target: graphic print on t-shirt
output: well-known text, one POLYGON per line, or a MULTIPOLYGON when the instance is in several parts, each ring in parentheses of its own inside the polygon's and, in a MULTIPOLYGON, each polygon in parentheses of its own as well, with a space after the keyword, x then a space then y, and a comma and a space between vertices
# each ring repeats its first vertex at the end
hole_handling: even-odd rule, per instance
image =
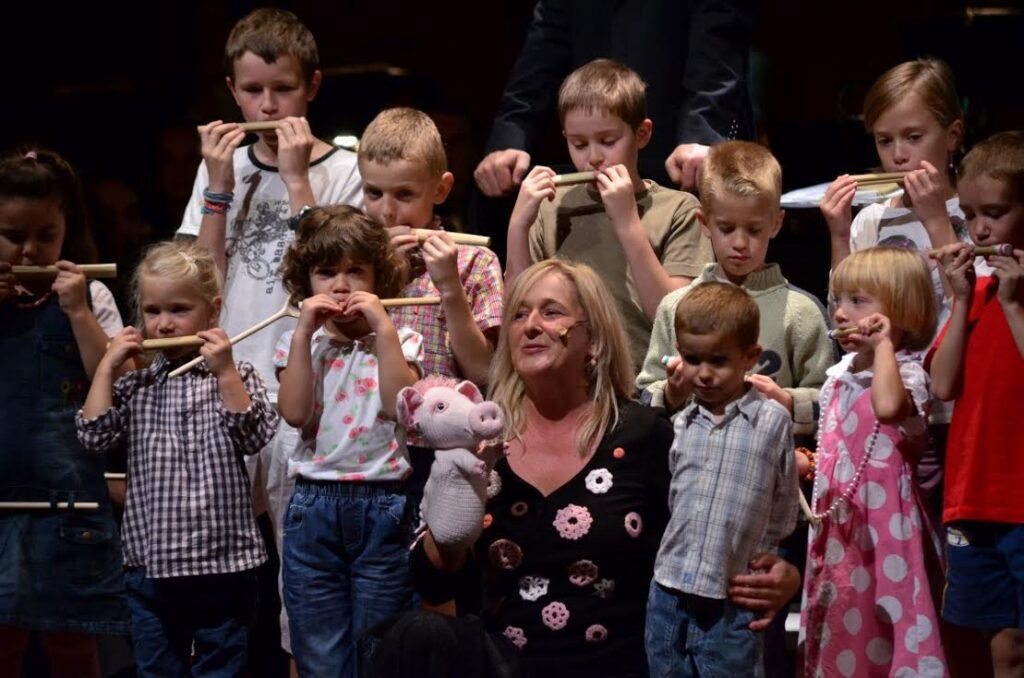
POLYGON ((256 202, 251 212, 241 211, 232 226, 232 231, 226 242, 228 261, 235 267, 244 265, 247 276, 257 281, 269 281, 267 293, 271 293, 278 276, 280 263, 286 246, 288 202, 284 200, 256 202))

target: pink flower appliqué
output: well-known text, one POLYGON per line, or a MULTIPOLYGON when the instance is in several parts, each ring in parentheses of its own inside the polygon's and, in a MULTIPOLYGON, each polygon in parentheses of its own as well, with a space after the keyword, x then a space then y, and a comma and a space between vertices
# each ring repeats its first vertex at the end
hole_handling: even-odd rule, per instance
POLYGON ((332 361, 330 365, 330 369, 336 371, 343 369, 345 364, 344 360, 340 358, 337 358, 332 361))
POLYGON ((372 357, 368 357, 365 362, 366 365, 372 367, 376 367, 377 363, 376 359, 372 357))
POLYGON ((367 430, 367 426, 359 426, 350 430, 349 435, 350 439, 355 440, 360 436, 367 430))
POLYGON ((520 650, 527 642, 524 631, 522 628, 509 625, 502 634, 507 638, 520 650))
POLYGON ((343 425, 351 425, 354 421, 354 417, 351 415, 345 415, 342 420, 343 425))
POLYGON ((274 360, 278 362, 283 360, 286 356, 286 352, 282 349, 276 349, 274 355, 274 360))
POLYGON ((334 400, 339 403, 345 401, 348 397, 346 391, 339 391, 334 394, 334 400))
POLYGON ((604 642, 608 637, 608 630, 602 624, 595 624, 588 627, 585 633, 586 641, 595 643, 604 642))
POLYGON ((569 566, 567 570, 570 582, 576 586, 583 587, 590 585, 597 579, 599 572, 597 565, 589 560, 579 560, 569 566))
POLYGON ((642 531, 643 525, 642 517, 637 512, 631 512, 626 515, 624 523, 627 534, 632 537, 635 538, 639 537, 642 531))
POLYGON ((588 533, 593 521, 589 511, 586 507, 573 504, 569 505, 559 510, 553 523, 562 538, 573 540, 580 539, 588 533))
POLYGON ((493 565, 502 569, 511 571, 516 569, 521 565, 523 554, 521 548, 512 541, 505 539, 500 539, 493 542, 489 548, 489 556, 490 560, 493 565))
POLYGON ((367 377, 358 381, 361 383, 368 389, 372 390, 377 388, 378 384, 376 380, 371 377, 367 377))
POLYGON ((560 630, 566 626, 570 615, 567 607, 562 602, 551 602, 543 608, 541 613, 543 623, 549 628, 553 630, 560 630))
POLYGON ((395 452, 398 448, 398 444, 396 440, 392 440, 389 444, 387 449, 391 452, 395 452))

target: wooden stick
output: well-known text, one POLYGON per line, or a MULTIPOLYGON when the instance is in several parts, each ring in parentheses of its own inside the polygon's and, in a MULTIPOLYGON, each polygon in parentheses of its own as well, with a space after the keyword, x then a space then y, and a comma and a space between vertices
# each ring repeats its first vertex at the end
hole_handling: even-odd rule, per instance
POLYGON ((440 297, 407 297, 405 298, 393 298, 381 300, 382 305, 386 308, 426 305, 440 305, 441 301, 440 297))
MULTIPOLYGON (((289 302, 285 302, 284 306, 272 315, 229 339, 232 346, 279 320, 285 317, 292 317, 296 318, 300 315, 298 308, 291 306, 289 302)), ((199 356, 182 365, 169 373, 169 377, 177 377, 187 372, 204 360, 203 356, 199 356)))
MULTIPOLYGON (((845 328, 829 330, 828 335, 831 338, 837 338, 846 337, 861 332, 860 328, 856 326, 851 326, 845 328)), ((869 328, 868 334, 870 334, 881 329, 883 325, 875 324, 869 328)))
POLYGON ((203 345, 205 341, 196 335, 185 335, 183 336, 167 338, 147 339, 142 342, 143 350, 150 351, 162 350, 170 348, 189 347, 198 347, 203 345))
POLYGON ((592 171, 579 172, 556 175, 553 179, 555 186, 562 186, 596 181, 597 173, 592 171))
MULTIPOLYGON (((449 235, 456 244, 461 244, 477 246, 489 247, 491 243, 490 237, 451 231, 442 231, 449 235)), ((441 231, 430 229, 412 229, 420 242, 441 231)))
POLYGON ((893 172, 891 173, 872 173, 856 175, 851 175, 851 179, 855 180, 858 183, 875 183, 880 182, 891 183, 902 179, 906 176, 907 172, 893 172))
MULTIPOLYGON (((1009 244, 1004 243, 987 246, 978 246, 973 249, 973 254, 979 256, 989 256, 993 255, 1004 256, 1013 256, 1013 247, 1009 244)), ((941 250, 937 249, 933 249, 929 251, 929 258, 937 258, 941 250)))
MULTIPOLYGON (((235 123, 243 130, 250 133, 277 129, 280 125, 280 121, 256 121, 252 122, 241 122, 235 123)), ((201 126, 196 128, 201 130, 201 126)))
POLYGON ((15 501, 9 502, 0 502, 0 510, 43 510, 60 509, 83 510, 95 510, 99 508, 98 502, 74 502, 73 504, 65 501, 51 503, 49 502, 15 501))
MULTIPOLYGON (((285 317, 299 317, 299 309, 287 303, 277 312, 249 328, 230 338, 230 344, 234 345, 279 320, 285 317)), ((382 304, 385 308, 414 305, 440 305, 440 297, 410 297, 408 298, 382 299, 382 304)), ((199 356, 182 365, 169 373, 169 377, 177 377, 187 372, 204 360, 203 356, 199 356)))
MULTIPOLYGON (((93 278, 117 278, 117 266, 114 262, 104 264, 82 264, 78 265, 79 270, 88 277, 93 278)), ((55 266, 12 266, 12 272, 15 276, 24 277, 37 276, 56 277, 60 270, 55 266)))
POLYGON ((802 491, 798 491, 798 496, 801 509, 809 523, 815 523, 817 522, 811 509, 802 491))

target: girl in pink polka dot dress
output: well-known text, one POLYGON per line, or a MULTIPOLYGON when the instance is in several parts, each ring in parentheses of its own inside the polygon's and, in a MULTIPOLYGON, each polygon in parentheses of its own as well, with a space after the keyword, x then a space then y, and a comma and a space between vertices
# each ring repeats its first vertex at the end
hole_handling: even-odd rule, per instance
POLYGON ((939 630, 936 585, 941 585, 940 546, 914 481, 913 468, 927 444, 928 379, 915 352, 927 347, 935 331, 936 305, 927 268, 919 253, 897 248, 880 247, 859 252, 844 260, 833 272, 830 286, 837 337, 847 355, 830 370, 822 391, 816 478, 810 512, 811 526, 801 625, 801 642, 805 644, 805 667, 807 676, 948 676, 939 630))

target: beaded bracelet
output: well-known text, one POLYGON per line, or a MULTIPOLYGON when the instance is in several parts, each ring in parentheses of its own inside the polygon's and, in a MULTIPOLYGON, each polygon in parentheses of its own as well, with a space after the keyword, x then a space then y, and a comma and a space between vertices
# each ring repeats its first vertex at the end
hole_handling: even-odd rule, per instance
POLYGON ((204 202, 200 212, 205 215, 209 215, 226 214, 229 209, 233 199, 233 192, 213 192, 208 189, 204 189, 203 194, 204 202))
POLYGON ((803 476, 803 480, 808 481, 814 480, 816 469, 816 464, 815 453, 808 448, 804 447, 797 447, 795 451, 800 453, 807 457, 809 465, 809 471, 803 476))

